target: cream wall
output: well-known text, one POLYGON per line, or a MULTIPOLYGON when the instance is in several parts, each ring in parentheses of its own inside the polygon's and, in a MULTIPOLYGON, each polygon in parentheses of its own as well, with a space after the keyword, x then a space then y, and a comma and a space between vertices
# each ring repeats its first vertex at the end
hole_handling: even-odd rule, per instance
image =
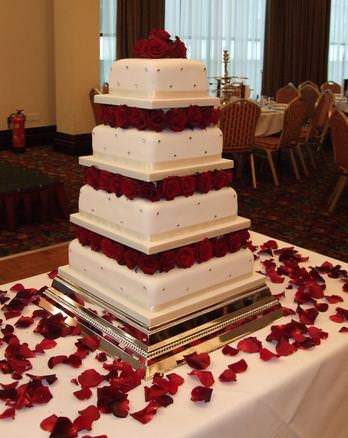
POLYGON ((36 119, 27 121, 27 127, 55 125, 55 105, 53 51, 53 19, 52 15, 53 7, 51 0, 0 0, 0 124, 0 130, 7 130, 7 116, 17 108, 24 109, 29 118, 36 119))
POLYGON ((99 0, 54 0, 54 26, 56 94, 56 118, 57 132, 75 135, 89 133, 95 124, 88 96, 89 89, 99 86, 100 76, 99 51, 99 0))

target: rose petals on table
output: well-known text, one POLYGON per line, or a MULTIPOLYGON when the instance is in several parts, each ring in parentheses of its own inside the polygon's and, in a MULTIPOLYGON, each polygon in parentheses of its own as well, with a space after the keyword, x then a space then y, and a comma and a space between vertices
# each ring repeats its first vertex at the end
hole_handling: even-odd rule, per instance
POLYGON ((11 287, 10 290, 10 291, 15 292, 21 292, 25 290, 25 289, 22 283, 17 283, 11 287))
POLYGON ((243 339, 238 342, 237 346, 238 350, 249 353, 254 353, 259 352, 262 346, 262 343, 255 337, 251 336, 243 339))
POLYGON ((92 369, 88 369, 78 376, 78 381, 82 387, 93 387, 97 386, 104 380, 104 376, 97 372, 96 370, 92 369))
POLYGON ((89 406, 83 410, 79 411, 79 415, 73 422, 74 427, 78 430, 76 431, 85 430, 91 430, 92 428, 92 423, 100 418, 100 413, 97 407, 92 405, 89 406))
POLYGON ((335 304, 339 302, 342 302, 343 300, 343 298, 341 296, 337 295, 325 295, 324 299, 325 298, 330 304, 335 304))
POLYGON ((32 379, 34 381, 38 381, 43 382, 41 381, 46 381, 48 385, 50 385, 54 383, 57 379, 56 374, 44 375, 41 376, 29 374, 30 373, 26 373, 26 375, 32 379))
POLYGON ((181 386, 184 382, 184 378, 181 376, 175 373, 170 373, 166 375, 166 376, 170 382, 174 383, 177 386, 181 386))
POLYGON ((339 332, 342 333, 347 333, 348 331, 348 327, 344 326, 340 328, 339 332))
POLYGON ((286 338, 282 337, 276 346, 276 351, 279 356, 287 356, 292 354, 296 351, 296 347, 294 345, 290 344, 288 340, 286 338))
POLYGON ((15 408, 11 407, 4 410, 0 415, 0 419, 5 419, 10 418, 14 419, 15 417, 15 412, 16 412, 15 408))
POLYGON ((43 430, 50 432, 53 430, 58 418, 55 414, 54 414, 50 416, 41 421, 40 426, 43 430))
POLYGON ((266 348, 261 348, 259 352, 259 356, 261 360, 265 361, 269 361, 275 358, 277 358, 279 357, 278 354, 273 353, 273 352, 266 348))
POLYGON ((222 352, 224 355, 233 356, 237 355, 239 352, 239 350, 230 346, 231 345, 226 344, 222 349, 222 352))
POLYGON ((222 382, 228 382, 235 381, 237 380, 236 373, 231 369, 226 369, 220 374, 219 379, 222 382))
POLYGON ((141 410, 138 411, 130 414, 132 417, 143 424, 146 424, 152 420, 154 415, 155 415, 160 406, 157 402, 151 401, 146 407, 141 410))
POLYGON ((234 371, 234 373, 241 373, 246 371, 248 367, 248 366, 247 362, 243 359, 242 359, 238 361, 229 365, 228 364, 228 368, 234 371))
POLYGON ((58 417, 51 432, 50 437, 51 438, 73 438, 77 436, 78 432, 76 428, 69 418, 65 417, 58 417))
POLYGON ((51 369, 55 367, 57 365, 61 363, 65 363, 67 356, 65 355, 59 355, 51 357, 48 361, 48 367, 51 369))
POLYGON ((26 328, 33 324, 34 323, 34 319, 30 317, 26 316, 22 316, 16 321, 15 326, 17 328, 26 328))
POLYGON ((194 370, 189 373, 188 374, 192 376, 197 376, 197 377, 202 385, 206 387, 211 387, 214 383, 215 381, 213 375, 210 371, 194 370))
POLYGON ((313 307, 311 308, 303 309, 299 306, 298 305, 297 312, 298 313, 300 322, 304 324, 313 324, 315 321, 319 313, 317 309, 313 307))
POLYGON ((213 390, 214 389, 203 386, 198 386, 194 388, 193 388, 191 392, 191 400, 194 402, 198 402, 202 401, 206 403, 210 402, 213 390))
POLYGON ((52 271, 47 274, 50 279, 54 279, 57 275, 58 274, 58 270, 56 269, 52 271))
POLYGON ((210 358, 208 353, 204 353, 196 354, 198 353, 195 353, 185 356, 186 363, 192 368, 200 370, 207 368, 210 364, 210 358))
POLYGON ((89 387, 83 387, 82 389, 77 391, 73 392, 73 395, 78 399, 82 401, 82 400, 86 400, 90 398, 92 396, 92 392, 89 387))
POLYGON ((314 304, 315 308, 320 312, 325 312, 327 311, 329 306, 328 305, 327 303, 317 302, 315 303, 314 304))
POLYGON ((45 351, 45 350, 54 348, 57 344, 57 342, 52 339, 46 339, 44 338, 40 343, 35 346, 35 352, 42 353, 45 351))

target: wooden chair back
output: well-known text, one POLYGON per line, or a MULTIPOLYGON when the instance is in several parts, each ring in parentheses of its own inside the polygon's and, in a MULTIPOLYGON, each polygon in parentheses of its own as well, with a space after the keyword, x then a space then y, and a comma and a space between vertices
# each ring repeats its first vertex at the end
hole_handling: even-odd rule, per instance
POLYGON ((305 84, 299 89, 300 91, 300 95, 302 98, 305 104, 306 110, 306 115, 305 119, 307 120, 312 118, 316 102, 320 94, 317 88, 314 87, 310 84, 305 84))
POLYGON ((331 93, 337 94, 341 93, 342 90, 340 85, 337 83, 333 81, 328 81, 321 84, 320 89, 322 92, 326 90, 330 90, 333 92, 331 93))
POLYGON ((348 172, 348 118, 341 112, 335 109, 332 114, 330 120, 330 124, 332 140, 334 150, 335 160, 339 167, 340 167, 346 172, 348 172))
POLYGON ((330 115, 333 105, 333 95, 331 89, 326 89, 319 97, 316 103, 311 122, 310 127, 306 141, 312 141, 321 142, 326 134, 328 128, 330 115))
POLYGON ((276 93, 276 102, 278 103, 282 103, 287 104, 298 97, 299 93, 295 86, 291 83, 290 83, 279 89, 276 93))
POLYGON ((317 84, 310 80, 305 80, 307 81, 304 81, 298 85, 298 89, 300 90, 302 88, 307 85, 311 85, 314 88, 319 91, 319 88, 317 84))
POLYGON ((283 128, 279 142, 279 148, 289 147, 293 145, 297 144, 301 128, 305 120, 306 114, 306 108, 305 103, 302 98, 298 97, 290 103, 288 107, 285 111, 284 118, 284 123, 283 128))
POLYGON ((223 133, 223 148, 224 152, 243 152, 250 151, 254 145, 256 125, 261 111, 259 106, 253 102, 244 99, 240 99, 229 104, 222 108, 220 122, 220 127, 223 133))

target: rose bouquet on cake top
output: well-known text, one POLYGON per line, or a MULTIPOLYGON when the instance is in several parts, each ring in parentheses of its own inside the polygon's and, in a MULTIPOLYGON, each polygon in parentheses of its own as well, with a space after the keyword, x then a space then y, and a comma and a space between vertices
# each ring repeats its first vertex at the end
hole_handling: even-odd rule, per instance
POLYGON ((170 39, 170 34, 162 29, 151 29, 148 39, 142 38, 135 44, 133 51, 135 56, 141 58, 151 58, 155 59, 164 58, 186 58, 186 54, 187 50, 185 44, 176 35, 175 40, 170 39))

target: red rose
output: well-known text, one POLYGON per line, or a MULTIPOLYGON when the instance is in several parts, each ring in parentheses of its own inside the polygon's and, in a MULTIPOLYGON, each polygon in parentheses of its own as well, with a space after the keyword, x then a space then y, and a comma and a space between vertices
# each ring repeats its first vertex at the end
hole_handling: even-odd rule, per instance
POLYGON ((123 196, 122 195, 122 184, 123 176, 118 174, 114 174, 110 177, 109 184, 109 188, 112 193, 115 193, 117 197, 123 196))
POLYGON ((161 38, 156 37, 152 37, 147 41, 146 45, 144 45, 143 49, 144 57, 154 59, 164 58, 168 56, 169 50, 169 46, 167 42, 162 40, 161 38))
POLYGON ((195 253, 193 248, 189 246, 188 246, 180 248, 177 252, 177 265, 182 268, 188 268, 192 266, 195 262, 195 253))
POLYGON ((149 36, 152 37, 156 37, 165 40, 169 40, 170 38, 170 34, 166 31, 163 29, 152 29, 150 32, 149 36))
POLYGON ((213 108, 210 114, 210 123, 216 125, 218 122, 220 118, 220 112, 221 114, 220 108, 213 108))
POLYGON ((76 232, 76 236, 80 244, 83 246, 89 245, 90 239, 90 231, 80 227, 77 227, 76 232))
POLYGON ((200 242, 195 245, 196 258, 198 263, 199 263, 207 261, 213 257, 213 253, 214 247, 211 241, 207 238, 204 239, 204 240, 200 242))
POLYGON ((116 128, 117 127, 125 128, 129 126, 130 120, 130 110, 126 105, 123 105, 115 107, 114 118, 116 128))
POLYGON ((153 275, 159 268, 159 263, 157 255, 140 255, 138 259, 139 266, 142 271, 146 274, 153 275))
POLYGON ((124 260, 125 264, 128 268, 133 270, 138 264, 139 259, 139 255, 138 251, 135 250, 130 248, 126 248, 124 252, 124 260))
POLYGON ((227 186, 230 186, 233 180, 233 174, 232 170, 225 170, 226 178, 226 182, 227 186))
POLYGON ((137 57, 144 58, 145 56, 145 47, 148 41, 143 38, 142 38, 136 42, 133 49, 134 56, 137 57))
POLYGON ((229 242, 227 238, 226 237, 222 237, 214 240, 214 255, 217 257, 222 257, 226 255, 226 254, 229 250, 229 242))
POLYGON ((176 132, 179 132, 184 130, 187 124, 188 119, 186 110, 184 109, 170 109, 167 113, 168 124, 170 129, 176 132))
POLYGON ((248 230, 246 229, 238 231, 238 233, 240 236, 242 243, 242 245, 245 245, 250 238, 250 234, 248 230))
POLYGON ((202 115, 204 122, 204 127, 206 127, 210 124, 212 120, 212 116, 214 108, 212 107, 201 107, 202 115))
POLYGON ((184 176, 180 178, 181 190, 183 195, 186 197, 192 196, 196 189, 197 183, 196 184, 196 179, 195 177, 191 175, 192 176, 184 176))
POLYGON ((146 115, 144 110, 137 108, 132 108, 130 112, 130 124, 139 130, 144 130, 146 127, 146 115))
POLYGON ((86 167, 84 171, 84 175, 85 183, 91 186, 96 189, 98 188, 99 184, 99 169, 93 166, 91 167, 86 167))
POLYGON ((99 181, 98 188, 101 190, 103 190, 110 193, 111 191, 110 186, 110 182, 112 175, 111 173, 107 171, 101 170, 99 174, 99 181))
POLYGON ((222 170, 215 170, 213 174, 214 186, 216 190, 218 190, 226 186, 227 184, 227 178, 226 173, 222 170))
POLYGON ((186 58, 187 54, 187 50, 185 44, 177 37, 176 37, 174 42, 171 44, 169 52, 169 57, 174 58, 186 58))
POLYGON ((131 200, 135 198, 138 195, 140 187, 139 182, 131 178, 125 177, 123 177, 121 183, 121 188, 122 192, 127 198, 131 200))
POLYGON ((180 178, 175 176, 171 176, 164 178, 160 183, 160 191, 163 195, 166 200, 172 200, 176 197, 181 195, 181 191, 180 178))
POLYGON ((209 171, 197 175, 197 187, 200 193, 206 193, 208 192, 212 189, 213 185, 213 180, 212 173, 209 171))
POLYGON ((140 193, 140 195, 144 198, 149 200, 153 202, 160 200, 161 196, 160 192, 157 188, 155 184, 152 182, 145 182, 141 184, 140 193))
POLYGON ((167 272, 174 268, 176 264, 176 251, 172 250, 169 250, 159 254, 160 260, 161 271, 166 272, 167 272))
POLYGON ((100 244, 101 251, 105 254, 104 255, 115 260, 120 264, 124 264, 123 260, 124 250, 124 246, 107 238, 102 238, 100 244))
POLYGON ((114 109, 112 106, 108 105, 103 105, 102 112, 102 117, 103 123, 107 125, 114 126, 114 109))
POLYGON ((161 110, 148 110, 146 113, 147 118, 146 122, 148 130, 149 129, 158 132, 162 131, 166 126, 167 122, 167 118, 166 113, 165 113, 161 110))
POLYGON ((200 128, 204 128, 206 125, 203 118, 203 114, 200 108, 201 107, 194 105, 196 106, 190 106, 188 109, 188 114, 187 112, 188 117, 188 121, 191 128, 197 127, 200 128))
POLYGON ((237 232, 233 233, 232 233, 227 236, 229 245, 229 249, 231 253, 236 252, 241 248, 242 242, 241 235, 237 232))
POLYGON ((99 235, 92 232, 90 235, 89 239, 90 241, 90 248, 94 251, 99 251, 100 247, 101 239, 103 239, 99 235))

